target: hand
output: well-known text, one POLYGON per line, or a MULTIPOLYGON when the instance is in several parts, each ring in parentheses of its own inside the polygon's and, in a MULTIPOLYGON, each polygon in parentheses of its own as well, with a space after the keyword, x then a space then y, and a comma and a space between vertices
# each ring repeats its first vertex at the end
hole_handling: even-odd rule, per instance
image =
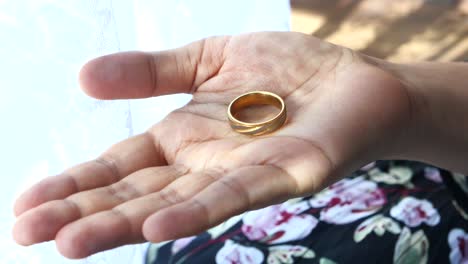
POLYGON ((55 239, 60 252, 68 258, 81 258, 100 251, 126 244, 148 241, 158 242, 197 234, 239 213, 277 203, 290 198, 313 194, 368 162, 393 155, 400 143, 400 138, 405 132, 400 129, 411 115, 408 95, 405 86, 390 74, 368 63, 364 57, 350 50, 323 42, 310 36, 297 33, 256 33, 232 37, 216 37, 196 42, 178 49, 150 54, 138 52, 115 54, 95 59, 82 68, 80 79, 86 94, 102 99, 139 98, 178 93, 193 93, 193 99, 188 105, 172 113, 145 133, 116 144, 98 158, 67 170, 60 175, 47 178, 23 194, 16 202, 15 213, 18 217, 13 236, 19 244, 28 245, 55 239), (238 95, 251 90, 265 90, 274 92, 284 98, 288 111, 288 121, 282 128, 272 134, 259 137, 250 137, 235 133, 228 124, 226 113, 228 103, 238 95))

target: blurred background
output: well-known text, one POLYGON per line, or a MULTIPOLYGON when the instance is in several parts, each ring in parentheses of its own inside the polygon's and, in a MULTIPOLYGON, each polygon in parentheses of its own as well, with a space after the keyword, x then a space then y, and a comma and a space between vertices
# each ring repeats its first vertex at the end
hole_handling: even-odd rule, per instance
POLYGON ((292 0, 292 18, 291 22, 292 30, 314 35, 319 38, 363 52, 369 55, 397 62, 413 62, 422 60, 441 61, 459 61, 468 60, 468 0, 328 0, 324 1, 316 0, 292 0))
POLYGON ((301 32, 378 57, 397 62, 414 62, 423 60, 442 61, 468 61, 468 0, 231 0, 14 0, 0 0, 0 157, 2 168, 0 187, 0 264, 82 263, 116 264, 123 263, 141 263, 147 244, 128 246, 98 254, 82 260, 66 260, 58 254, 52 241, 26 248, 16 245, 10 236, 14 219, 12 209, 15 197, 30 185, 48 176, 57 174, 71 165, 93 158, 113 143, 140 132, 161 119, 169 112, 190 100, 190 96, 178 95, 142 100, 101 101, 86 97, 78 88, 77 75, 80 68, 87 60, 105 54, 129 50, 159 50, 176 47, 206 36, 268 30, 291 30, 301 32))

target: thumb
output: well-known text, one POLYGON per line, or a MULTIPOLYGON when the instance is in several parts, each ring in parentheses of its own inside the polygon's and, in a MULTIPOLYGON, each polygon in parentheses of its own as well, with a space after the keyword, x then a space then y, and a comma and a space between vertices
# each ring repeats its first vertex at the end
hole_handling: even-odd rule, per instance
POLYGON ((142 52, 125 52, 108 55, 94 59, 85 64, 80 72, 80 85, 87 94, 98 99, 121 99, 140 98, 179 93, 193 93, 200 84, 216 74, 224 61, 223 53, 228 37, 215 37, 198 41, 176 49, 152 53, 142 52))

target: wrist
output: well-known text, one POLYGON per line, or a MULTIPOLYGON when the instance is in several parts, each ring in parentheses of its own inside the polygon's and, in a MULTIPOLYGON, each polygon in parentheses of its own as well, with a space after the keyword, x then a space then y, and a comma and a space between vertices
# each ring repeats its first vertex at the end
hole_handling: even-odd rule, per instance
POLYGON ((397 158, 417 160, 433 164, 447 169, 466 174, 468 173, 468 120, 468 87, 463 77, 468 73, 468 63, 435 63, 397 64, 373 58, 369 58, 374 65, 388 72, 400 80, 406 89, 411 106, 411 115, 409 127, 405 128, 397 158))

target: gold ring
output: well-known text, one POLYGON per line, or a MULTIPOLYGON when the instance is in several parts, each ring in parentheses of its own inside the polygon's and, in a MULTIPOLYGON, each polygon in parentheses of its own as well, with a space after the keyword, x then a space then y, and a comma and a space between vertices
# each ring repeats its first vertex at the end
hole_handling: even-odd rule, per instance
POLYGON ((231 102, 228 108, 228 118, 232 129, 239 133, 249 135, 257 136, 273 132, 280 128, 285 122, 287 117, 285 104, 282 98, 273 93, 264 91, 253 91, 240 95, 231 102), (255 123, 249 123, 241 121, 235 118, 236 113, 252 105, 272 105, 281 110, 276 116, 266 121, 255 123))

